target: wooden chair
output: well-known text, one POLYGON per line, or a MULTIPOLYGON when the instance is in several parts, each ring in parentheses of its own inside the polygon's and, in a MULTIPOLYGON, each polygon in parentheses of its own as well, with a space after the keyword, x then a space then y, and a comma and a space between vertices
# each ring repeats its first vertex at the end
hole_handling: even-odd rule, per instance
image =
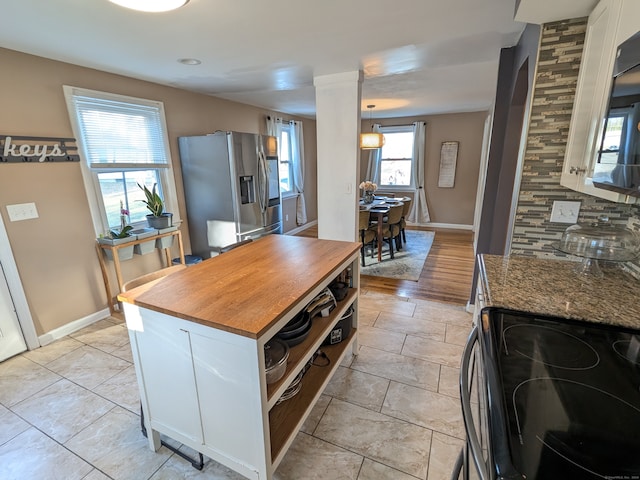
POLYGON ((186 265, 181 264, 177 265, 173 265, 169 267, 158 270, 135 278, 123 284, 122 292, 125 292, 139 286, 153 281, 164 277, 181 270, 187 268, 186 265))
POLYGON ((386 221, 383 225, 383 232, 384 238, 388 240, 390 251, 390 257, 394 259, 393 242, 395 241, 397 250, 401 250, 401 242, 400 238, 401 228, 400 224, 403 210, 403 205, 395 205, 390 208, 386 221))
POLYGON ((361 243, 361 262, 363 267, 366 266, 365 261, 365 249, 366 245, 371 244, 372 246, 372 252, 373 250, 373 243, 377 238, 377 230, 373 229, 370 225, 370 212, 367 210, 361 210, 359 213, 359 232, 361 243))
MULTIPOLYGON (((135 278, 123 284, 122 292, 130 290, 139 286, 147 284, 159 279, 163 278, 176 272, 187 268, 187 266, 183 264, 176 265, 173 265, 135 278)), ((204 465, 203 455, 198 452, 198 458, 192 458, 177 448, 161 439, 161 444, 191 463, 194 468, 201 470, 204 465)), ((141 402, 140 407, 140 424, 141 430, 144 436, 147 437, 147 431, 144 422, 145 415, 141 402)))
POLYGON ((406 245, 406 236, 405 232, 406 222, 406 217, 408 216, 411 206, 412 202, 412 198, 404 201, 403 206, 403 211, 401 220, 401 224, 402 240, 406 245))

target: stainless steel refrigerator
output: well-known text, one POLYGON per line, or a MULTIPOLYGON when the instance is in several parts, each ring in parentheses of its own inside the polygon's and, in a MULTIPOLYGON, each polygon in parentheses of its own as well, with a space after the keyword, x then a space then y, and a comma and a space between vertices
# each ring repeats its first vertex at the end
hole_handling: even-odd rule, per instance
POLYGON ((239 132, 217 132, 211 135, 179 137, 179 146, 190 239, 193 254, 206 258, 215 255, 221 248, 246 239, 255 239, 271 233, 282 233, 281 204, 277 149, 277 141, 275 137, 239 132))

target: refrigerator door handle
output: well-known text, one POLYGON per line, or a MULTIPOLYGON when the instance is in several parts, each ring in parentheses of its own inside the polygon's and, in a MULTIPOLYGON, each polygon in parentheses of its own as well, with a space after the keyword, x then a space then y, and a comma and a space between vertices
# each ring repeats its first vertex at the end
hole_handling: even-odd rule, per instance
POLYGON ((267 182, 266 161, 263 150, 259 149, 258 152, 258 193, 260 208, 263 215, 266 211, 267 203, 267 182))

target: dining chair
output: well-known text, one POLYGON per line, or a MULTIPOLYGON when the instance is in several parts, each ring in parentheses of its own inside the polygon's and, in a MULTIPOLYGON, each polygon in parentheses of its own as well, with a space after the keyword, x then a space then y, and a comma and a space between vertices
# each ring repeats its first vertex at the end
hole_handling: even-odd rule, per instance
POLYGON ((365 260, 366 254, 365 249, 366 245, 371 244, 371 248, 373 253, 373 244, 377 237, 377 229, 373 229, 370 225, 370 212, 367 210, 359 210, 359 232, 361 243, 361 262, 363 267, 366 266, 365 260))
POLYGON ((401 219, 401 224, 402 240, 406 245, 406 235, 405 231, 406 225, 406 219, 409 213, 411 207, 412 201, 413 200, 409 198, 405 200, 403 200, 403 211, 401 219))
MULTIPOLYGON (((137 277, 124 283, 122 289, 122 293, 139 286, 144 285, 158 279, 163 278, 176 272, 188 268, 185 264, 177 264, 137 277)), ((201 470, 204 465, 204 459, 202 454, 198 452, 198 458, 193 458, 180 450, 163 439, 161 439, 161 445, 167 448, 191 463, 196 469, 201 470)), ((144 423, 145 415, 141 402, 140 407, 140 426, 143 436, 147 437, 147 431, 144 423)))
POLYGON ((179 265, 174 265, 149 273, 140 276, 135 278, 128 281, 123 284, 122 291, 125 292, 139 286, 150 282, 157 279, 162 278, 183 269, 187 268, 187 266, 183 264, 177 264, 179 265))
POLYGON ((393 260, 394 256, 393 244, 395 240, 396 250, 401 250, 401 244, 400 237, 401 229, 400 225, 403 209, 403 205, 395 205, 390 208, 386 221, 383 224, 383 237, 388 240, 390 251, 390 256, 393 260))

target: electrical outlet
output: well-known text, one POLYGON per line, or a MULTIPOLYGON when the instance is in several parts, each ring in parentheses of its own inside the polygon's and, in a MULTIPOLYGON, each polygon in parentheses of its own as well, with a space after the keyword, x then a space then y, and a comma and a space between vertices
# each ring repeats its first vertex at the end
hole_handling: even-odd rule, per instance
POLYGON ((35 203, 26 203, 22 204, 7 205, 6 208, 9 216, 10 222, 19 221, 37 218, 39 217, 36 207, 35 203))
POLYGON ((573 224, 577 223, 581 202, 577 201, 554 201, 552 209, 550 222, 561 223, 573 224))

